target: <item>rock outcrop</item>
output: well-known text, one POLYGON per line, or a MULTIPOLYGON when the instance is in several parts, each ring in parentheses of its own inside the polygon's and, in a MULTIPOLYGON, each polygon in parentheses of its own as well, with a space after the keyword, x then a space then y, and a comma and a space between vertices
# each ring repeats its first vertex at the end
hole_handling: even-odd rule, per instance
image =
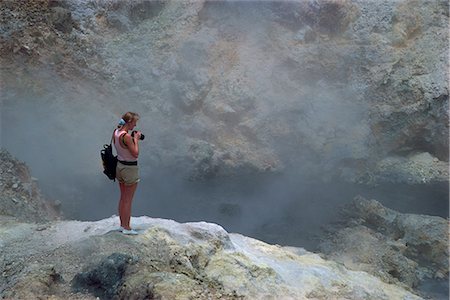
POLYGON ((385 207, 375 200, 367 200, 358 195, 345 209, 343 216, 344 223, 333 229, 320 245, 320 251, 326 254, 329 259, 343 263, 348 269, 365 271, 378 277, 387 282, 401 283, 409 287, 417 288, 421 282, 430 278, 448 280, 448 270, 449 256, 448 243, 449 221, 440 217, 409 214, 403 214, 385 207))
POLYGON ((55 299, 112 299, 275 299, 419 299, 421 298, 398 286, 385 283, 375 277, 364 272, 350 271, 343 266, 302 249, 268 244, 242 235, 228 233, 220 226, 204 222, 180 224, 175 221, 145 217, 133 218, 133 223, 140 233, 136 236, 126 236, 116 230, 117 216, 95 222, 56 221, 40 225, 29 223, 18 224, 0 216, 1 224, 0 238, 2 242, 1 280, 0 291, 2 297, 12 299, 46 298, 55 299))
POLYGON ((14 217, 16 220, 26 222, 32 221, 37 222, 42 222, 59 219, 62 216, 58 202, 51 201, 42 194, 37 183, 37 179, 32 177, 29 169, 26 164, 12 157, 10 153, 0 148, 0 215, 14 217))
POLYGON ((351 182, 363 183, 371 185, 379 185, 387 183, 406 184, 417 185, 449 181, 449 170, 448 163, 440 160, 427 152, 422 153, 415 153, 404 156, 396 155, 383 158, 373 165, 371 169, 365 168, 361 168, 357 170, 345 167, 342 168, 342 177, 351 182))

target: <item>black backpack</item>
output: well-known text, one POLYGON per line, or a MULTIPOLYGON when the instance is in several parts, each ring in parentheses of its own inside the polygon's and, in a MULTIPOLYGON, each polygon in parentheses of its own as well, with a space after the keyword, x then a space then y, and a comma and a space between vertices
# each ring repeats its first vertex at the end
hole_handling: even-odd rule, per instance
POLYGON ((117 163, 118 161, 117 156, 114 155, 112 149, 112 138, 111 141, 109 145, 104 143, 103 148, 100 152, 103 165, 103 173, 111 180, 115 181, 116 175, 116 169, 117 163))

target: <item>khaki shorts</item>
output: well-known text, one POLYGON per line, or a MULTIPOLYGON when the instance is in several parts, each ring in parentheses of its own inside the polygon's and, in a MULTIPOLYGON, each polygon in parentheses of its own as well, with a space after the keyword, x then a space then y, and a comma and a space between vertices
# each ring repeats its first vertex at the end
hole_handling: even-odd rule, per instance
POLYGON ((131 185, 136 183, 140 181, 139 174, 139 169, 137 165, 125 165, 119 162, 117 163, 116 172, 116 177, 120 183, 123 183, 127 185, 131 185))

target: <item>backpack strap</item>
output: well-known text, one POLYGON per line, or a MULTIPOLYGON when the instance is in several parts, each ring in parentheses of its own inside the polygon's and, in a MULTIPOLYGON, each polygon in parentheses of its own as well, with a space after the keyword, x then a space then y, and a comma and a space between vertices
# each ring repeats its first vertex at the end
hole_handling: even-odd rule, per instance
POLYGON ((115 144, 114 137, 114 135, 116 130, 116 128, 113 132, 110 143, 111 146, 113 144, 113 140, 115 144))
POLYGON ((119 139, 122 138, 122 141, 125 146, 128 147, 125 142, 125 139, 124 138, 127 133, 125 132, 119 136, 119 139))
MULTIPOLYGON (((126 132, 122 133, 119 137, 119 139, 122 138, 122 141, 125 146, 128 147, 126 143, 125 144, 125 140, 124 138, 127 133, 128 132, 126 132)), ((115 141, 114 136, 117 129, 116 128, 113 132, 110 145, 114 142, 115 145, 115 141)))

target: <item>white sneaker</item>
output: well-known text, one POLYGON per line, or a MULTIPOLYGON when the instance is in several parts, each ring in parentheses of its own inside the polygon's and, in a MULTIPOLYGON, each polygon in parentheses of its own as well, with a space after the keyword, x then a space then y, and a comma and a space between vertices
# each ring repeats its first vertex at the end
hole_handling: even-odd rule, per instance
POLYGON ((138 232, 132 229, 128 230, 123 228, 122 231, 123 234, 128 235, 138 235, 138 232))

